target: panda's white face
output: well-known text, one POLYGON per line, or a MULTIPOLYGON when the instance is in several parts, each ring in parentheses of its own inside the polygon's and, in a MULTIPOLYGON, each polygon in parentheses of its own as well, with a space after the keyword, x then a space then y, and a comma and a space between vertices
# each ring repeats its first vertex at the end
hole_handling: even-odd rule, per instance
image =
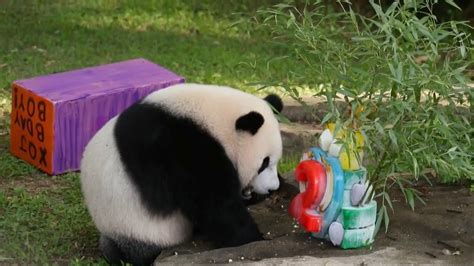
POLYGON ((251 134, 247 132, 238 133, 239 145, 237 156, 237 166, 243 188, 251 188, 252 191, 261 194, 267 194, 272 191, 278 189, 279 185, 277 166, 282 154, 282 144, 279 125, 270 108, 267 110, 260 110, 259 113, 264 117, 264 122, 255 134, 251 134))
POLYGON ((271 165, 265 162, 269 161, 269 157, 265 157, 261 167, 266 166, 263 171, 262 171, 255 177, 254 177, 250 183, 250 185, 253 191, 259 194, 266 194, 273 190, 277 190, 279 186, 279 182, 277 168, 277 162, 273 161, 271 165))

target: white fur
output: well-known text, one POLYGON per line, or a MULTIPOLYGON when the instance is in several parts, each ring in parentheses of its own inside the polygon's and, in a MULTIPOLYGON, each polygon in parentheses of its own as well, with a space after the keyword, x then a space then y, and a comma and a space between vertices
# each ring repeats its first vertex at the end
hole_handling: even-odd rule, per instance
POLYGON ((190 222, 186 220, 180 212, 165 218, 150 214, 141 203, 137 191, 127 176, 120 160, 113 136, 113 129, 117 119, 113 117, 95 136, 86 147, 81 164, 81 184, 87 207, 99 231, 113 236, 117 233, 127 236, 132 236, 141 240, 163 246, 177 245, 191 235, 192 228, 190 222))
POLYGON ((252 186, 253 190, 254 191, 260 194, 267 194, 270 190, 274 190, 278 189, 279 185, 278 175, 276 162, 273 162, 273 165, 271 164, 263 171, 256 177, 251 181, 250 185, 252 186), (274 177, 276 176, 277 178, 274 177))
MULTIPOLYGON (((276 165, 281 156, 282 146, 279 125, 266 101, 252 95, 231 88, 205 85, 187 84, 180 84, 151 94, 145 98, 145 102, 156 104, 166 109, 175 115, 189 118, 206 128, 224 147, 227 154, 238 170, 243 188, 251 183, 256 192, 264 194, 271 190, 277 189, 279 185, 277 176, 276 165), (255 135, 245 132, 238 132, 235 128, 235 120, 251 111, 256 111, 263 115, 265 122, 255 135), (258 169, 266 156, 270 157, 269 167, 257 176, 258 169)), ((113 134, 116 118, 113 118, 96 134, 86 147, 81 164, 81 181, 87 207, 97 227, 102 233, 111 234, 119 233, 162 246, 169 246, 177 244, 185 240, 190 235, 192 230, 190 222, 178 211, 171 216, 163 217, 152 215, 141 204, 138 193, 127 176, 119 157, 113 134)))

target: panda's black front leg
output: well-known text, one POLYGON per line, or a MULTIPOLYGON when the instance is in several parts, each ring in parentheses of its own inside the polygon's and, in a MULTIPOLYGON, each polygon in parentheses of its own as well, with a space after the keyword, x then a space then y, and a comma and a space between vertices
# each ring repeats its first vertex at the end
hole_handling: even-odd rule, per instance
POLYGON ((223 247, 238 246, 255 241, 263 240, 263 237, 258 228, 258 227, 240 198, 238 197, 232 199, 228 199, 220 202, 214 202, 214 208, 207 209, 200 213, 199 225, 198 225, 202 233, 208 237, 211 241, 215 243, 217 247, 223 247))

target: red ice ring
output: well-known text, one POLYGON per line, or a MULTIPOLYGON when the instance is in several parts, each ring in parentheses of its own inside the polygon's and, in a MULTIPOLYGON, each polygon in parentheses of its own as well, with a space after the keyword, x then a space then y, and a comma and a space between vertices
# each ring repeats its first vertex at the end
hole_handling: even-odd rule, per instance
POLYGON ((299 182, 306 182, 306 187, 305 191, 300 193, 294 198, 290 204, 289 212, 308 232, 319 232, 321 227, 322 219, 321 215, 318 214, 315 209, 320 203, 324 195, 326 188, 327 177, 326 176, 326 171, 324 167, 320 162, 312 160, 304 160, 298 165, 295 172, 295 179, 299 182))

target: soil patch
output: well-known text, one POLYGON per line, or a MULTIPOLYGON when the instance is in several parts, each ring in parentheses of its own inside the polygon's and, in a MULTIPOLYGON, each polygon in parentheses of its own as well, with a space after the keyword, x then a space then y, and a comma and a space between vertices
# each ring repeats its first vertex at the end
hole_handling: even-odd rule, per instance
POLYGON ((63 188, 68 187, 66 183, 58 179, 36 175, 32 175, 28 176, 24 176, 12 178, 4 178, 0 179, 0 186, 7 196, 12 195, 16 189, 25 189, 28 194, 37 194, 43 191, 54 191, 63 188))
MULTIPOLYGON (((395 212, 391 215, 388 233, 382 231, 378 234, 372 247, 349 250, 343 250, 326 241, 313 238, 298 226, 288 214, 287 209, 291 199, 297 192, 296 186, 287 181, 278 192, 262 202, 250 207, 250 211, 268 240, 252 243, 239 247, 220 249, 213 250, 209 243, 199 239, 183 245, 164 251, 156 261, 160 263, 184 264, 197 263, 254 262, 272 258, 284 258, 293 257, 296 262, 309 262, 308 258, 302 260, 301 256, 333 259, 355 256, 364 259, 380 259, 380 254, 393 258, 396 262, 423 263, 432 263, 436 262, 470 264, 474 258, 472 252, 474 245, 474 198, 468 188, 460 186, 449 186, 438 184, 433 186, 423 185, 427 193, 423 196, 427 205, 418 204, 414 212, 407 207, 403 195, 398 191, 391 191, 395 212)), ((274 259, 267 262, 275 263, 282 260, 274 259)))

